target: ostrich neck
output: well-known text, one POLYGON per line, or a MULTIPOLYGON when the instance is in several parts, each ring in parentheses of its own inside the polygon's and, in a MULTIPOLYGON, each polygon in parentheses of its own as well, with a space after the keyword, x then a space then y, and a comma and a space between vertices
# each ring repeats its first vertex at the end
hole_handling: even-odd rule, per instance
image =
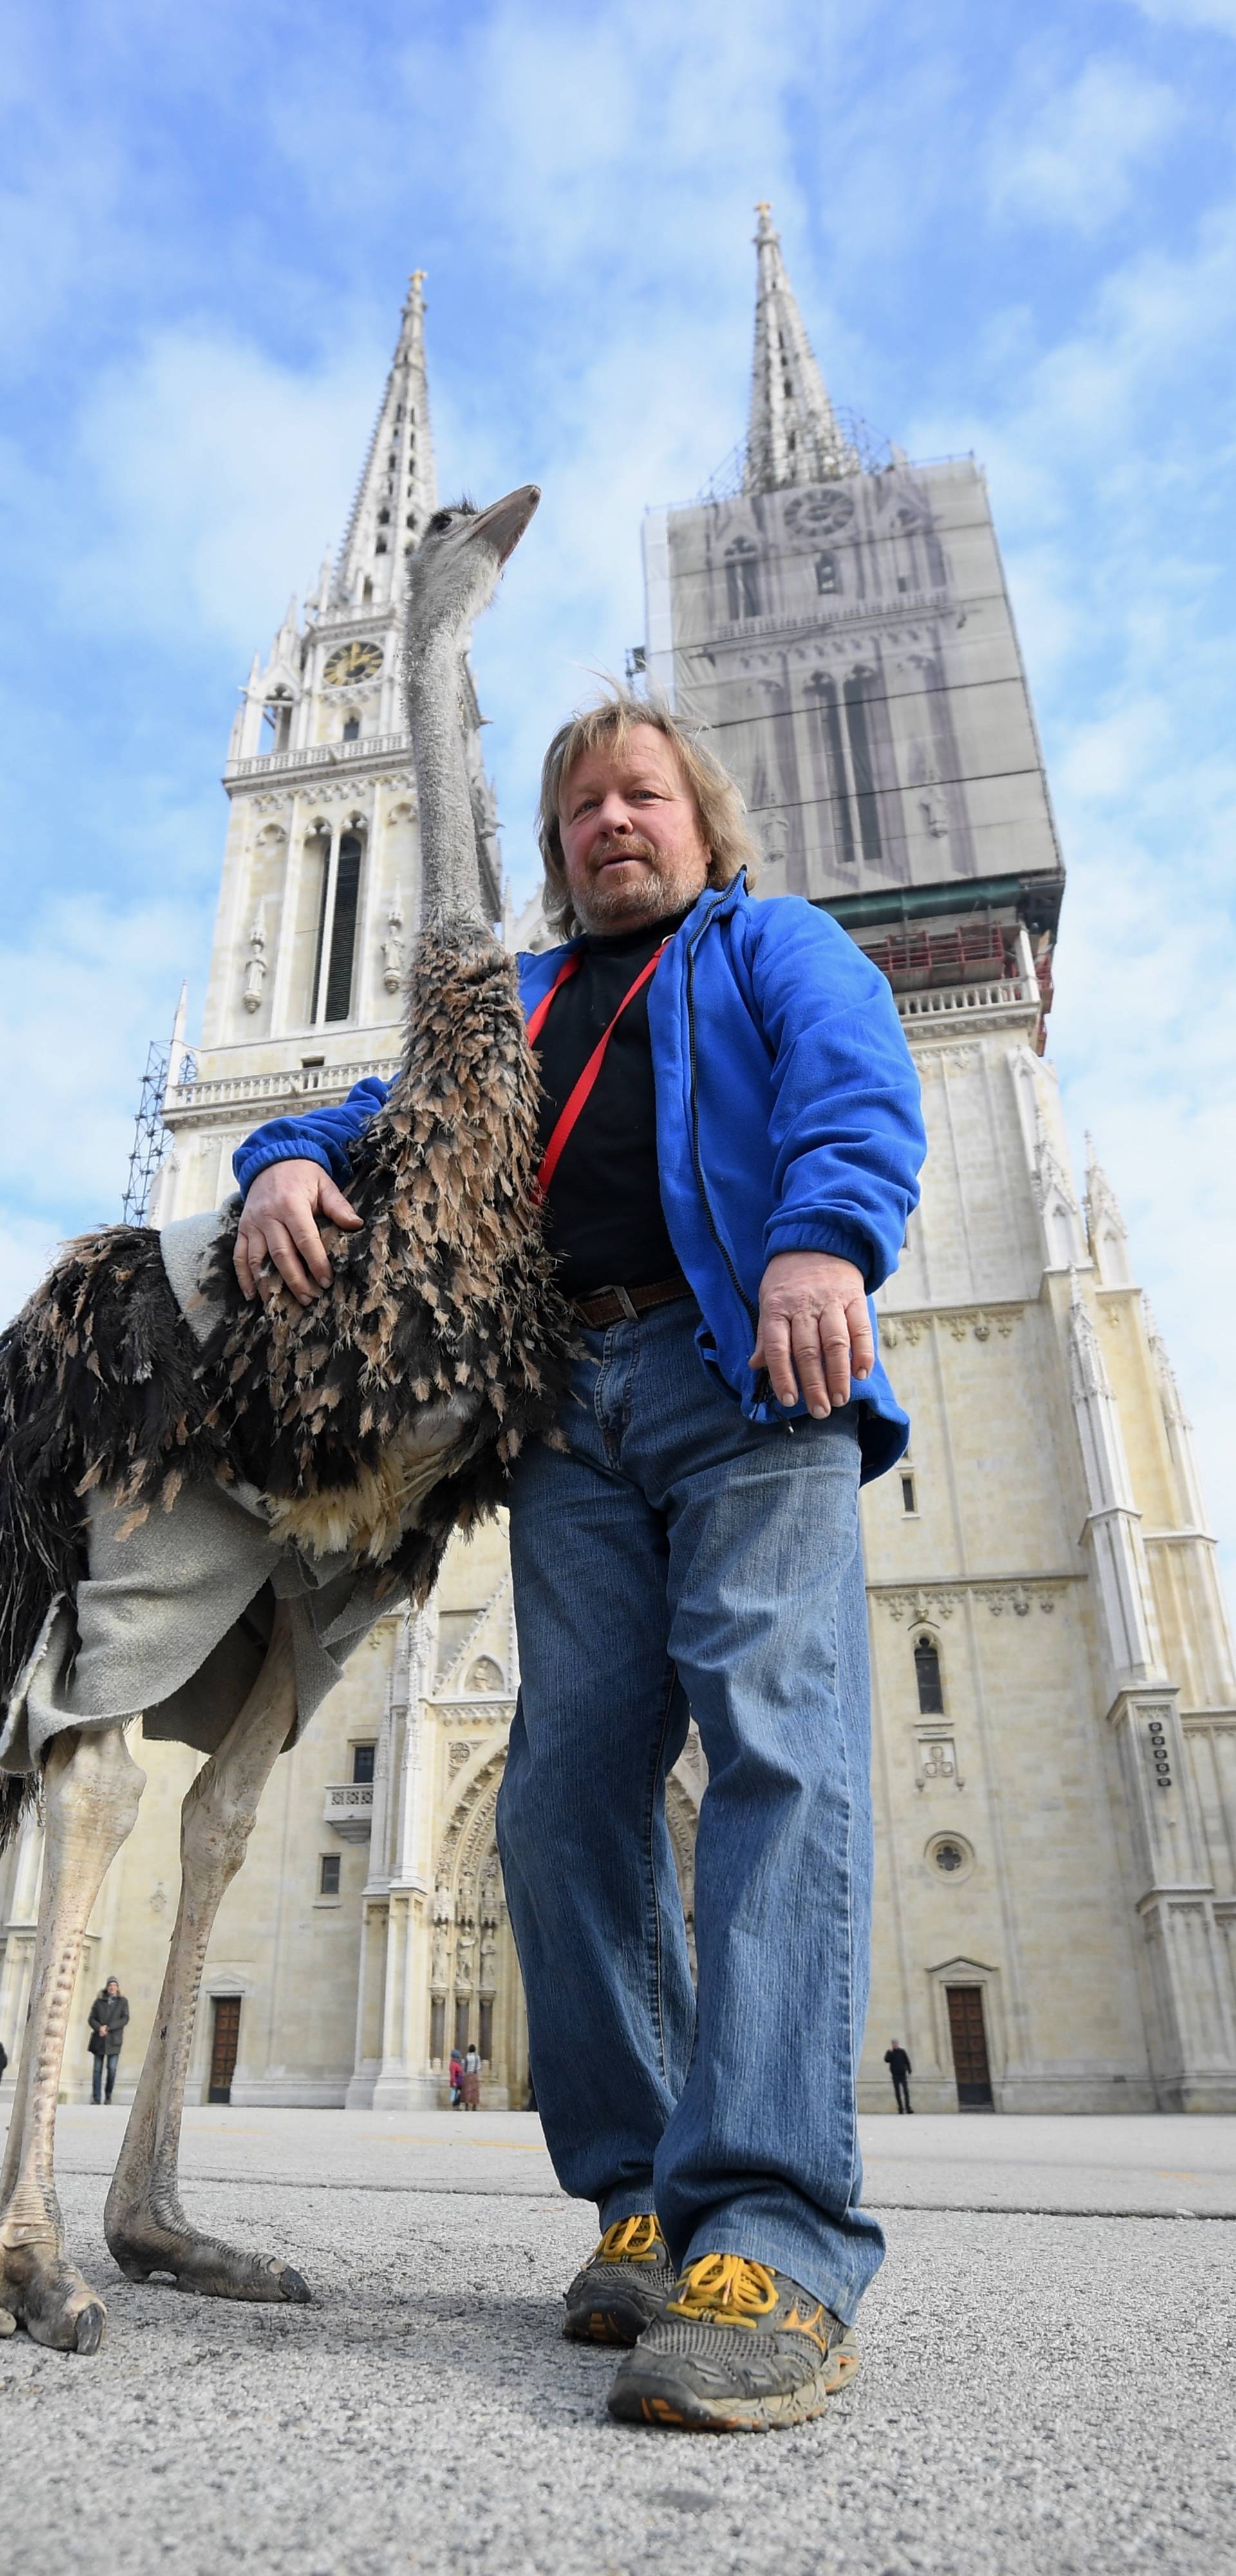
POLYGON ((421 926, 441 927, 448 922, 488 929, 482 906, 474 817, 465 756, 461 710, 460 663, 467 640, 433 639, 408 666, 407 709, 417 777, 421 858, 421 926))

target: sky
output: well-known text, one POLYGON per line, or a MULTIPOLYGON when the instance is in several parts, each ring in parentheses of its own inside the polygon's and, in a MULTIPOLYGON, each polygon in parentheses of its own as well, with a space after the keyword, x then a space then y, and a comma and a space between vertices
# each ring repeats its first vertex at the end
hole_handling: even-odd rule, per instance
POLYGON ((393 346, 408 270, 426 269, 431 400, 441 487, 486 496, 535 478, 546 499, 474 652, 514 889, 531 892, 535 769, 553 725, 644 633, 638 532, 646 506, 692 498, 743 434, 751 346, 754 201, 771 199, 801 307, 833 396, 918 458, 973 451, 985 465, 1069 871, 1050 1038, 1077 1155, 1091 1129, 1193 1415, 1214 1524, 1236 1560, 1232 928, 1236 155, 1236 0, 934 0, 929 12, 876 0, 668 0, 655 12, 636 0, 454 0, 446 6, 216 0, 204 11, 134 0, 123 10, 63 3, 10 21, 0 64, 0 344, 8 377, 0 438, 0 713, 8 775, 0 1153, 0 1309, 11 1313, 64 1233, 118 1214, 146 1046, 169 1030, 182 975, 200 1011, 226 817, 219 779, 238 685, 343 528, 393 346))

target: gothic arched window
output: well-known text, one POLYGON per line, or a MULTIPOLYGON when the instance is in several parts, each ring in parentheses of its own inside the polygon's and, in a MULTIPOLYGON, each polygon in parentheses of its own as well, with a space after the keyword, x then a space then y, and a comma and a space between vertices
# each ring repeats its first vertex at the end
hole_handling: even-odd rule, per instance
POLYGON ((845 681, 844 692, 852 769, 863 857, 870 862, 878 863, 883 853, 874 763, 866 702, 877 675, 871 666, 862 665, 850 674, 845 681))
POLYGON ((354 714, 350 714, 345 720, 342 730, 342 738, 346 743, 358 740, 360 736, 360 718, 354 714))
POLYGON ((757 563, 758 549, 750 538, 738 537, 726 550, 726 572, 728 617, 735 622, 761 614, 757 563))
POLYGON ((330 953, 323 1017, 326 1021, 345 1020, 350 1013, 362 849, 361 837, 350 831, 340 839, 330 953))
POLYGON ((828 673, 815 673, 810 684, 819 707, 838 858, 845 864, 853 864, 857 854, 854 825, 837 687, 833 678, 828 673))
POLYGON ((286 691, 280 688, 275 691, 263 709, 263 734, 262 749, 264 754, 282 751, 288 748, 292 715, 292 703, 286 691))
POLYGON ((938 1648, 929 1636, 921 1635, 914 1640, 914 1662, 920 1715, 941 1715, 944 1711, 941 1669, 938 1648))
POLYGON ((815 566, 818 594, 829 595, 838 593, 841 587, 836 555, 826 550, 817 557, 815 566))
POLYGON ((323 1023, 346 1020, 350 1014, 363 843, 355 831, 341 835, 333 881, 333 907, 331 902, 332 880, 329 860, 324 870, 315 971, 315 992, 320 998, 317 1019, 323 1023), (329 953, 323 985, 323 953, 328 933, 329 915, 329 953))

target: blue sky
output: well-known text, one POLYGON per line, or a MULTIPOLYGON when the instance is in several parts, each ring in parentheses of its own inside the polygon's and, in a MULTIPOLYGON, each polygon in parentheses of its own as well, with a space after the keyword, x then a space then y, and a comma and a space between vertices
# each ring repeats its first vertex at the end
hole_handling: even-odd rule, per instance
POLYGON ((0 457, 6 536, 0 669, 9 789, 0 1168, 0 1305, 9 1312, 62 1232, 116 1213, 147 1039, 167 1029, 182 972, 200 1006, 225 818, 218 778, 238 683, 342 528, 387 365, 408 268, 427 269, 433 418, 443 488, 541 480, 547 498, 476 653, 512 878, 528 890, 536 759, 561 711, 643 631, 638 536, 645 505, 690 497, 742 434, 751 333, 753 201, 773 200, 792 277, 833 394, 918 457, 973 449, 986 465, 1070 870, 1051 1040, 1076 1142, 1092 1127, 1194 1415, 1216 1522, 1236 1545, 1236 1362, 1228 1319, 1236 1242, 1232 1200, 1232 730, 1236 0, 1042 0, 934 0, 930 12, 868 0, 735 0, 408 6, 66 4, 11 24, 1 65, 0 340, 10 374, 0 457))

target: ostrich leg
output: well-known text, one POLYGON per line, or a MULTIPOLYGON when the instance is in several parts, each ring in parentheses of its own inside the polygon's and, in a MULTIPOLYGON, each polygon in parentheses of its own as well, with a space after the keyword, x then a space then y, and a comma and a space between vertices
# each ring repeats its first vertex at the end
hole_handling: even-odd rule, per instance
POLYGON ((107 1868, 134 1824, 145 1776, 128 1752, 121 1726, 63 1734, 53 1740, 45 1768, 45 1846, 42 1893, 30 2007, 0 2193, 0 2328, 6 2331, 20 2318, 34 2340, 57 2349, 92 2353, 102 2341, 106 2318, 103 2304, 68 2259, 53 2173, 55 2114, 68 2016, 86 1925, 107 1868))
POLYGON ((262 1670, 223 1742, 192 1783, 183 1803, 181 1837, 182 1883, 179 1907, 155 2023, 105 2211, 105 2231, 112 2254, 127 2278, 144 2281, 153 2273, 171 2274, 180 2288, 218 2297, 269 2302, 303 2302, 311 2295, 300 2275, 277 2257, 244 2253, 195 2229, 179 2201, 178 2153, 186 2074, 205 1954, 221 1898, 242 1863, 263 1789, 295 1719, 295 1688, 291 1638, 285 1610, 280 1609, 262 1670))

